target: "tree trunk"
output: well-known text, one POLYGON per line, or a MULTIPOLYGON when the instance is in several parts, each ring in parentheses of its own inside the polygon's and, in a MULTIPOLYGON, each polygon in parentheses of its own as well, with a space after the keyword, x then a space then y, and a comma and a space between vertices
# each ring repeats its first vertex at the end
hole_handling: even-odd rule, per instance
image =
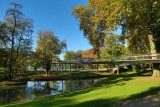
POLYGON ((70 77, 72 77, 72 73, 71 72, 72 72, 71 68, 72 70, 72 65, 70 64, 70 77))
POLYGON ((117 73, 118 76, 119 74, 119 67, 120 66, 116 65, 117 73))
MULTIPOLYGON (((7 79, 12 80, 12 65, 10 61, 9 64, 9 78, 7 79)), ((10 60, 11 62, 11 59, 10 60)))
POLYGON ((62 73, 63 73, 63 69, 64 67, 62 63, 61 65, 62 69, 62 73))
POLYGON ((11 43, 12 43, 10 52, 9 65, 9 80, 12 80, 13 78, 13 58, 14 44, 14 31, 12 34, 12 38, 11 43))
POLYGON ((51 70, 51 65, 50 61, 46 61, 46 76, 50 75, 49 74, 50 68, 51 70))
POLYGON ((99 65, 97 64, 96 68, 97 66, 97 71, 98 73, 98 69, 99 65))
MULTIPOLYGON (((151 35, 148 35, 150 46, 150 51, 153 56, 152 55, 152 59, 156 59, 158 58, 154 55, 157 53, 156 50, 155 41, 153 35, 154 34, 149 34, 151 35)), ((153 68, 152 66, 153 70, 153 74, 152 77, 159 77, 160 76, 159 71, 159 66, 160 64, 158 63, 153 63, 153 68)))
POLYGON ((49 75, 49 71, 46 71, 46 76, 48 76, 49 75))
POLYGON ((159 67, 159 63, 154 63, 153 66, 153 73, 152 77, 159 77, 160 75, 159 67))

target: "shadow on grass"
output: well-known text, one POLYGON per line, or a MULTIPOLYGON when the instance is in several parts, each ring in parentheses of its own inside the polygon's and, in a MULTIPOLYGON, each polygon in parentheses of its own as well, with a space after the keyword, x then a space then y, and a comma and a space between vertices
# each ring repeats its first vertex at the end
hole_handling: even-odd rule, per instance
MULTIPOLYGON (((89 92, 93 90, 96 90, 97 88, 98 87, 106 87, 106 88, 114 86, 122 86, 126 84, 126 80, 127 81, 134 79, 134 77, 146 76, 150 76, 150 73, 153 71, 149 71, 145 72, 135 73, 127 74, 113 75, 111 76, 109 75, 104 78, 104 80, 102 80, 100 84, 94 86, 94 87, 90 88, 87 88, 85 91, 81 90, 77 92, 75 92, 71 94, 65 95, 65 97, 71 97, 75 95, 84 94, 89 92)), ((93 100, 80 103, 71 105, 68 106, 70 107, 109 107, 113 105, 114 104, 128 100, 131 100, 144 97, 147 96, 154 95, 158 93, 159 90, 160 92, 160 87, 153 87, 148 90, 143 92, 132 95, 129 97, 125 99, 116 97, 117 98, 101 99, 93 100)), ((126 103, 126 105, 118 105, 118 106, 119 107, 123 106, 124 107, 128 107, 129 104, 129 107, 132 103, 132 107, 139 107, 146 106, 143 104, 146 104, 151 105, 147 107, 156 107, 160 106, 160 100, 157 101, 157 99, 146 99, 144 100, 140 100, 140 102, 136 102, 137 106, 131 102, 131 104, 130 103, 126 103)), ((63 106, 59 106, 62 107, 64 107, 63 106)), ((118 107, 116 106, 114 106, 114 107, 118 107)), ((65 106, 66 107, 66 104, 65 106)))
POLYGON ((125 99, 123 99, 122 98, 121 103, 112 105, 111 107, 146 107, 144 106, 149 107, 160 107, 160 98, 159 100, 160 96, 160 87, 153 87, 149 89, 149 90, 139 93, 132 95, 129 97, 125 99))
POLYGON ((98 87, 107 87, 108 88, 112 86, 122 86, 126 84, 126 81, 132 80, 134 78, 130 77, 126 77, 122 76, 124 77, 120 76, 113 76, 109 77, 110 76, 107 77, 103 80, 100 82, 100 84, 95 85, 98 87))
MULTIPOLYGON (((159 90, 160 92, 160 87, 153 87, 148 90, 137 94, 132 95, 129 97, 125 99, 122 99, 117 97, 108 99, 100 99, 88 101, 76 104, 69 103, 71 104, 69 105, 67 105, 69 107, 111 107, 109 106, 114 107, 129 107, 127 106, 132 107, 141 107, 147 105, 151 105, 146 107, 158 107, 160 104, 159 99, 158 101, 150 98, 152 98, 152 97, 142 100, 135 100, 138 102, 128 102, 123 105, 119 105, 113 106, 111 105, 113 104, 124 101, 128 100, 132 100, 137 98, 141 98, 147 96, 154 95, 158 93, 159 90)), ((65 95, 65 97, 71 97, 72 95, 83 94, 87 93, 88 92, 92 90, 85 90, 87 91, 78 92, 71 94, 69 95, 71 96, 65 95)), ((73 102, 69 100, 64 100, 62 102, 64 103, 69 102, 73 102)), ((61 107, 66 107, 67 106, 66 105, 58 105, 61 107)), ((50 103, 48 106, 48 107, 53 104, 54 103, 50 103)))
MULTIPOLYGON (((104 99, 100 99, 89 101, 85 101, 87 102, 80 103, 73 105, 69 105, 69 107, 110 107, 112 103, 114 103, 120 100, 118 99, 120 98, 114 97, 116 98, 104 99)), ((63 106, 62 105, 62 107, 63 107, 63 106)))
POLYGON ((93 90, 95 90, 94 86, 93 88, 86 88, 85 90, 83 89, 73 92, 65 93, 61 95, 58 96, 68 97, 71 97, 75 95, 80 95, 85 94, 93 90))
POLYGON ((148 90, 140 93, 134 94, 129 97, 125 99, 116 97, 114 98, 104 99, 100 99, 88 101, 80 103, 73 105, 69 105, 69 107, 146 107, 144 106, 149 107, 159 107, 160 105, 160 98, 159 100, 160 94, 160 87, 153 87, 148 90), (124 101, 126 103, 123 103, 124 101), (121 101, 122 103, 120 103, 121 101))
MULTIPOLYGON (((61 99, 58 101, 54 101, 53 97, 49 97, 51 98, 47 98, 46 100, 38 100, 34 102, 28 103, 24 103, 16 105, 16 107, 110 107, 111 105, 112 104, 120 100, 117 99, 119 98, 114 97, 116 98, 104 99, 100 99, 88 101, 80 103, 75 103, 74 101, 66 99, 65 100, 61 99)), ((15 105, 10 105, 12 106, 4 106, 7 107, 11 107, 15 105)))

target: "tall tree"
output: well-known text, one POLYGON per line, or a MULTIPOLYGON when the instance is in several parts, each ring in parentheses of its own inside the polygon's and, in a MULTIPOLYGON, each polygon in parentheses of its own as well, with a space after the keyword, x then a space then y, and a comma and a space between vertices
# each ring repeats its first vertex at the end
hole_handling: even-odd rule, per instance
POLYGON ((81 5, 77 6, 79 7, 73 9, 72 14, 77 18, 75 19, 79 19, 80 21, 80 30, 82 30, 84 34, 84 36, 88 39, 90 44, 92 45, 94 50, 94 54, 96 54, 99 58, 100 56, 100 47, 104 46, 103 45, 104 40, 105 32, 104 32, 106 28, 105 21, 104 19, 100 19, 100 20, 96 26, 95 27, 95 22, 93 21, 92 16, 96 15, 94 14, 96 13, 94 8, 91 7, 87 8, 89 7, 85 7, 81 5))
POLYGON ((58 39, 59 38, 55 36, 52 31, 45 31, 39 30, 38 33, 38 38, 36 51, 39 53, 39 57, 43 63, 45 67, 46 71, 46 75, 48 75, 51 68, 51 64, 52 64, 54 58, 58 56, 56 55, 59 55, 66 47, 66 43, 65 41, 61 41, 58 39))
POLYGON ((0 39, 2 40, 3 44, 4 45, 7 50, 8 48, 9 54, 9 79, 11 80, 13 79, 14 71, 16 72, 17 66, 17 65, 21 65, 22 58, 26 60, 28 56, 28 54, 27 53, 31 51, 32 40, 32 36, 31 36, 33 31, 32 29, 33 27, 32 20, 25 17, 21 10, 22 8, 21 4, 15 3, 14 2, 10 4, 12 7, 13 8, 9 8, 6 12, 5 19, 3 23, 1 24, 4 26, 0 27, 3 29, 1 29, 3 33, 1 33, 2 35, 0 36, 4 38, 0 39))
MULTIPOLYGON (((85 27, 81 27, 86 25, 82 20, 86 18, 87 17, 88 21, 86 23, 88 22, 92 22, 92 24, 89 24, 91 28, 98 28, 99 23, 103 20, 103 25, 106 25, 102 28, 105 28, 105 33, 107 34, 111 34, 116 31, 118 27, 122 29, 122 34, 124 35, 124 39, 128 39, 129 47, 132 51, 136 51, 139 49, 143 49, 150 50, 149 52, 152 54, 158 53, 160 51, 159 46, 160 45, 158 41, 160 40, 159 34, 160 30, 159 31, 160 22, 159 24, 160 16, 160 1, 156 0, 89 0, 89 4, 85 7, 80 5, 72 10, 75 15, 77 19, 78 17, 80 20, 80 29, 84 30, 88 33, 92 32, 91 30, 87 30, 87 28, 85 27), (89 10, 88 13, 84 12, 88 10, 89 10), (86 16, 87 13, 89 16, 86 16)), ((153 76, 157 76, 159 75, 157 70, 159 65, 157 64, 153 64, 153 69, 154 67, 153 73, 154 71, 153 76)), ((97 43, 90 39, 95 44, 97 43)), ((93 34, 90 36, 94 37, 93 34)))
MULTIPOLYGON (((137 33, 144 38, 147 38, 149 42, 150 53, 154 55, 155 53, 159 53, 160 51, 160 43, 159 45, 160 35, 159 37, 160 31, 159 29, 160 25, 160 1, 156 0, 139 0, 141 1, 135 0, 133 0, 129 2, 126 8, 130 10, 129 12, 128 10, 129 15, 126 15, 126 19, 127 21, 126 25, 129 29, 128 30, 129 34, 135 35, 137 33), (132 19, 132 23, 131 21, 130 19, 132 19), (134 27, 133 25, 134 23, 134 27)), ((154 64, 153 62, 153 77, 159 77, 160 75, 158 68, 159 69, 160 64, 154 64)), ((152 57, 155 58, 157 57, 152 57)))

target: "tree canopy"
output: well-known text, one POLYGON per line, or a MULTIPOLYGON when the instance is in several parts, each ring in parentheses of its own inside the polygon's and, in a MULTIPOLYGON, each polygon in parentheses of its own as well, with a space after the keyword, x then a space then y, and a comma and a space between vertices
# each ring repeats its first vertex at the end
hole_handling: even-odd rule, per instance
POLYGON ((58 56, 57 55, 61 54, 61 52, 65 49, 67 45, 65 41, 61 41, 57 38, 59 37, 56 37, 52 31, 45 31, 39 30, 38 33, 38 37, 37 46, 36 50, 39 55, 40 60, 42 61, 44 66, 45 66, 47 76, 51 68, 51 64, 52 64, 54 58, 58 56))
POLYGON ((77 60, 82 58, 82 51, 75 51, 77 52, 71 51, 67 51, 64 56, 64 60, 77 60))
POLYGON ((74 8, 73 9, 73 13, 77 19, 81 20, 80 21, 80 30, 83 30, 84 34, 90 42, 94 46, 97 48, 101 48, 97 44, 96 46, 97 42, 102 41, 101 44, 103 44, 105 34, 108 35, 114 33, 118 28, 122 28, 122 33, 124 40, 127 39, 129 48, 133 53, 138 53, 138 49, 143 49, 145 53, 156 53, 154 52, 150 52, 154 50, 154 43, 157 43, 155 44, 156 48, 156 51, 158 51, 160 46, 158 41, 159 39, 159 32, 160 6, 160 1, 154 0, 90 0, 87 2, 89 2, 87 6, 84 6, 80 5, 74 8), (99 25, 103 28, 98 30, 101 32, 105 32, 106 33, 101 37, 95 33, 99 27, 99 25), (149 35, 151 35, 151 38, 149 38, 149 35), (99 38, 96 41, 95 38, 99 38))
POLYGON ((129 52, 126 47, 122 44, 121 37, 121 35, 112 35, 110 36, 106 36, 105 39, 104 47, 102 49, 101 56, 102 58, 106 58, 111 60, 115 60, 115 58, 127 55, 128 53, 129 55, 129 52))
POLYGON ((9 54, 9 78, 12 79, 13 79, 14 72, 24 70, 27 64, 26 65, 28 57, 32 48, 32 35, 31 37, 33 30, 33 23, 31 19, 26 18, 22 11, 21 12, 22 7, 20 4, 12 2, 11 5, 12 7, 8 9, 7 10, 4 18, 5 18, 3 22, 1 22, 0 31, 0 38, 2 42, 3 48, 5 48, 9 54))

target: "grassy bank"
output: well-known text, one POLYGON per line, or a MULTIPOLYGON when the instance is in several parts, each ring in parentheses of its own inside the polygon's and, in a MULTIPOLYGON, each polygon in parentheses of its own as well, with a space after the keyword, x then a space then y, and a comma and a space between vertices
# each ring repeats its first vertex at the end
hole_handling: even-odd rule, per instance
POLYGON ((28 80, 66 80, 71 78, 74 79, 78 79, 93 78, 98 78, 103 77, 110 74, 111 73, 103 72, 95 72, 81 71, 75 71, 71 73, 71 77, 70 74, 70 72, 69 71, 67 72, 62 72, 64 73, 60 72, 51 72, 47 77, 44 71, 44 73, 41 73, 33 75, 28 76, 28 80))
MULTIPOLYGON (((110 75, 110 73, 104 72, 95 72, 81 71, 77 72, 79 71, 72 72, 72 74, 70 77, 70 72, 51 72, 50 75, 46 76, 45 72, 41 71, 42 72, 37 72, 31 71, 33 72, 27 72, 22 74, 18 74, 18 76, 22 77, 18 80, 11 81, 7 81, 7 78, 0 78, 1 82, 0 80, 0 88, 10 86, 16 85, 20 85, 25 84, 27 80, 32 81, 45 81, 60 80, 68 80, 72 78, 73 79, 82 79, 97 78, 105 77, 106 75, 110 75)), ((0 75, 2 77, 4 77, 4 75, 0 75)))
POLYGON ((2 105, 2 107, 49 107, 105 107, 114 104, 118 103, 122 103, 123 101, 128 100, 134 99, 150 95, 156 94, 160 89, 160 79, 158 78, 152 78, 149 76, 136 76, 135 74, 129 73, 126 75, 127 74, 122 74, 118 76, 114 75, 105 77, 103 81, 98 85, 93 87, 91 87, 74 92, 70 93, 63 94, 54 96, 40 97, 31 101, 22 102, 11 104, 6 105, 2 105))
MULTIPOLYGON (((74 71, 73 73, 73 70, 70 77, 70 73, 69 71, 61 72, 50 72, 50 73, 47 77, 46 74, 44 71, 39 71, 41 72, 38 71, 34 72, 36 71, 31 71, 29 72, 21 73, 17 74, 17 77, 21 77, 20 81, 23 80, 36 80, 34 81, 41 80, 61 80, 70 79, 72 76, 72 79, 78 79, 93 78, 98 78, 103 77, 110 74, 111 73, 105 72, 99 72, 83 71, 74 71)), ((3 74, 0 74, 0 79, 1 81, 5 81, 7 80, 7 76, 3 74)))

